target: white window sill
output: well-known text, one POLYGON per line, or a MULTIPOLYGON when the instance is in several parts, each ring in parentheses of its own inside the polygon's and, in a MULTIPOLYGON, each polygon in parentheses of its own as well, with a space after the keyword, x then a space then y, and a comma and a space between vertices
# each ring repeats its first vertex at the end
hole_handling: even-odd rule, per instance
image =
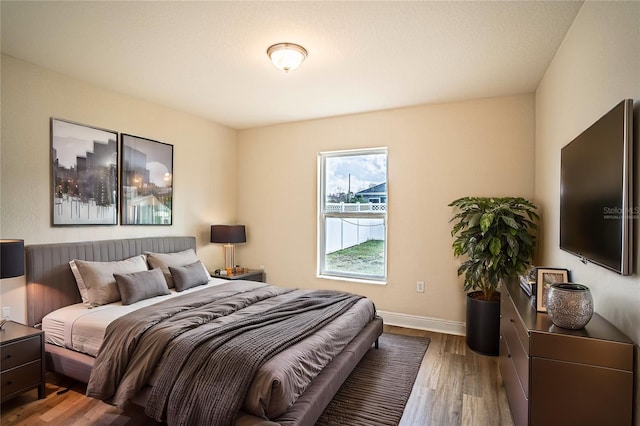
POLYGON ((359 278, 328 275, 317 275, 317 278, 322 279, 341 281, 345 281, 357 283, 367 284, 382 285, 386 285, 388 281, 372 280, 359 278))

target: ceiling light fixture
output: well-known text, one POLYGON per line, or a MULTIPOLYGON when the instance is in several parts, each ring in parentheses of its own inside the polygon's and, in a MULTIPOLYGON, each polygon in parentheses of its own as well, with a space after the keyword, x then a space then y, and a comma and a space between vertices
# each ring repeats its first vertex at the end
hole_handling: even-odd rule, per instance
POLYGON ((299 67, 306 57, 307 53, 306 49, 299 45, 292 43, 280 43, 270 46, 267 50, 267 54, 276 68, 282 70, 286 73, 299 67))

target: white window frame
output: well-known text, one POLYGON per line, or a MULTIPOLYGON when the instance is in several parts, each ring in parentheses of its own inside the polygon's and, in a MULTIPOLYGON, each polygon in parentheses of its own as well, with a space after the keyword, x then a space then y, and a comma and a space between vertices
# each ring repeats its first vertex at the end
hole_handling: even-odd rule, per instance
POLYGON ((317 277, 321 278, 352 281, 374 284, 387 284, 387 272, 388 260, 387 256, 388 238, 388 212, 389 196, 388 173, 389 164, 388 159, 388 150, 385 146, 381 148, 374 148, 347 150, 323 152, 318 153, 318 209, 318 220, 317 239, 318 243, 317 252, 317 277), (332 157, 359 156, 369 154, 385 154, 387 158, 387 164, 385 176, 385 180, 387 191, 387 207, 384 211, 370 212, 327 212, 325 208, 326 198, 326 189, 325 185, 326 171, 326 159, 332 157), (324 269, 325 261, 325 249, 326 245, 325 236, 325 221, 329 218, 345 218, 356 219, 360 218, 373 219, 383 219, 385 232, 384 239, 384 276, 376 276, 352 273, 352 274, 334 271, 328 271, 324 269))

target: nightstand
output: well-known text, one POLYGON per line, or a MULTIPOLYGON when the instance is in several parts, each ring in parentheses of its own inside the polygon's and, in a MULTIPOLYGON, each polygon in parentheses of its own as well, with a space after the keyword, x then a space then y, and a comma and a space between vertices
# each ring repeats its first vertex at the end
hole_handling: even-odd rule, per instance
POLYGON ((221 275, 213 273, 211 276, 216 278, 220 278, 228 280, 246 280, 253 281, 264 282, 264 271, 260 269, 253 270, 249 269, 247 273, 230 275, 221 275))
POLYGON ((1 372, 0 393, 2 402, 34 388, 38 388, 38 399, 44 398, 45 392, 44 343, 44 336, 43 331, 8 320, 0 331, 0 368, 1 372))

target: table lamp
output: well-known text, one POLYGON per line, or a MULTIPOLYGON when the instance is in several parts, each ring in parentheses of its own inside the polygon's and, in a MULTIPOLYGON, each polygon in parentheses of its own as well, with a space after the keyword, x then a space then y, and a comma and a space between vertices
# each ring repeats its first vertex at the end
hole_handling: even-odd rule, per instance
POLYGON ((211 225, 211 243, 220 243, 224 244, 225 262, 225 269, 227 269, 227 273, 233 269, 235 265, 234 256, 235 248, 233 244, 246 242, 246 234, 244 225, 211 225))
MULTIPOLYGON (((0 279, 11 278, 24 275, 24 241, 15 239, 0 239, 0 279)), ((3 327, 6 320, 2 319, 0 321, 0 330, 3 327)))
POLYGON ((2 239, 0 242, 0 279, 16 277, 24 275, 24 241, 15 239, 2 239))

